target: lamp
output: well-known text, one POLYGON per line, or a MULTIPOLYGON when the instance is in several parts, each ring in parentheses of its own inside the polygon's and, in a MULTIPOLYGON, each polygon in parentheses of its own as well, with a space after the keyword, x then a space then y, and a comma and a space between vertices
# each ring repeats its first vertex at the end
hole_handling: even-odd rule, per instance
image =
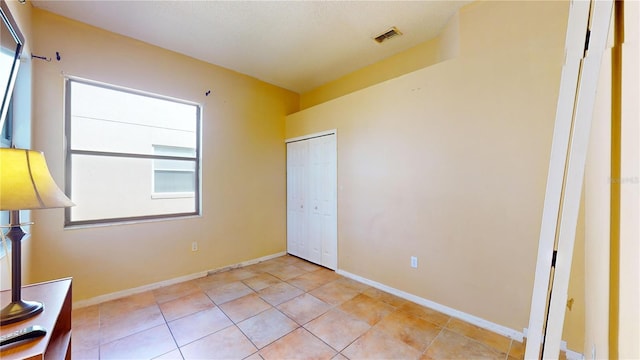
POLYGON ((10 210, 10 229, 7 234, 12 243, 12 270, 11 279, 12 301, 0 311, 0 326, 24 320, 41 312, 44 306, 40 303, 33 301, 25 301, 21 299, 21 241, 25 234, 20 226, 19 214, 20 210, 68 207, 74 205, 57 186, 49 173, 44 156, 41 152, 26 149, 0 148, 0 210, 10 210))

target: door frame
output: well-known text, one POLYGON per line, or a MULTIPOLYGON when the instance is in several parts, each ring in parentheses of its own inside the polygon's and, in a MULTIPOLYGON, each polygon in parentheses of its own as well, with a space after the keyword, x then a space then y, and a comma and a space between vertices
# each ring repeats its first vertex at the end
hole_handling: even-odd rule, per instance
POLYGON ((290 138, 284 140, 285 144, 287 143, 306 140, 318 137, 320 137, 334 134, 335 136, 336 134, 336 141, 337 139, 337 129, 330 129, 332 130, 328 130, 307 134, 296 137, 290 138))
POLYGON ((529 321, 527 332, 527 343, 524 355, 525 359, 558 358, 565 314, 569 279, 582 190, 592 117, 602 58, 607 43, 613 0, 571 1, 565 45, 565 60, 561 77, 544 203, 529 321))

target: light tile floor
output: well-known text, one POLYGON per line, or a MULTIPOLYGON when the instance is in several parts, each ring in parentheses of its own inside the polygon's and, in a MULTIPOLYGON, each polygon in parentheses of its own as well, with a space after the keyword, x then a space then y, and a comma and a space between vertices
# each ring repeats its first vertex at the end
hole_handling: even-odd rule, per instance
POLYGON ((287 255, 257 264, 217 273, 198 279, 79 309, 73 311, 73 331, 72 358, 77 359, 473 359, 522 359, 525 347, 520 343, 341 276, 334 272, 292 256, 287 255))

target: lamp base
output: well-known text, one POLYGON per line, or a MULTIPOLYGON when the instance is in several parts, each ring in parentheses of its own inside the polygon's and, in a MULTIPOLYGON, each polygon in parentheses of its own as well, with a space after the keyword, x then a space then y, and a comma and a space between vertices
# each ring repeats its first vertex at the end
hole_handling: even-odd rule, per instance
POLYGON ((20 300, 12 302, 2 309, 0 313, 0 325, 5 325, 13 323, 27 319, 38 314, 43 311, 43 304, 35 301, 29 301, 20 300))

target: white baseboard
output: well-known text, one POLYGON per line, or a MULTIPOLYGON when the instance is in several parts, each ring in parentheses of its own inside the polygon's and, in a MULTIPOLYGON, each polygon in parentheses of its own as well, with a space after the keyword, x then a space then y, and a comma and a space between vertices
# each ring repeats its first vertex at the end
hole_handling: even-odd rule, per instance
MULTIPOLYGON (((584 360, 584 355, 581 353, 576 352, 571 350, 566 349, 566 356, 567 360, 584 360)), ((566 347, 566 341, 565 343, 565 349, 566 347)))
MULTIPOLYGON (((412 294, 397 289, 343 270, 337 268, 336 273, 413 302, 459 319, 482 328, 518 341, 523 342, 527 329, 522 332, 500 325, 478 317, 412 294)), ((286 255, 287 251, 277 253, 227 266, 196 273, 117 292, 103 295, 88 299, 75 302, 72 304, 74 309, 95 305, 103 302, 117 299, 155 289, 191 280, 212 274, 237 268, 251 265, 286 255)), ((561 341, 561 350, 566 352, 567 360, 584 360, 583 354, 567 349, 566 341, 561 341)))
POLYGON ((207 271, 207 276, 215 273, 229 270, 237 268, 251 265, 283 256, 288 253, 285 251, 269 255, 254 259, 249 260, 231 265, 207 271))
MULTIPOLYGON (((482 328, 507 337, 523 343, 527 328, 522 332, 500 325, 478 317, 449 307, 435 302, 397 289, 340 269, 337 269, 336 273, 397 296, 432 309, 464 321, 482 328)), ((584 360, 583 354, 567 349, 566 341, 561 341, 561 350, 566 352, 567 360, 584 360)))
POLYGON ((273 254, 223 267, 195 273, 162 281, 133 288, 102 295, 88 299, 78 301, 73 303, 72 307, 76 309, 98 304, 107 301, 114 300, 163 287, 203 277, 211 274, 236 268, 251 265, 285 255, 287 252, 282 252, 273 254))
POLYGON ((449 307, 391 287, 377 282, 348 272, 343 270, 337 270, 338 273, 344 276, 358 281, 405 299, 432 309, 464 321, 482 328, 518 341, 522 342, 524 338, 523 333, 518 331, 489 321, 461 311, 449 307))
MULTIPOLYGON (((584 360, 584 355, 581 353, 567 349, 567 342, 563 340, 561 340, 560 345, 560 350, 565 352, 566 354, 567 360, 584 360)), ((527 337, 528 329, 529 328, 524 328, 523 331, 524 337, 527 337)), ((541 344, 542 342, 545 339, 541 339, 541 344)))

